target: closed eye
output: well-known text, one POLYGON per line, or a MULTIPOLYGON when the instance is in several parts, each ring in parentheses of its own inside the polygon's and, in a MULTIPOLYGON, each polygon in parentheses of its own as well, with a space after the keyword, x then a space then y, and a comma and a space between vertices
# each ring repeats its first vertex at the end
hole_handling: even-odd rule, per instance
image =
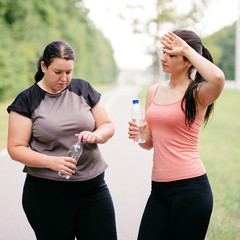
MULTIPOLYGON (((168 53, 168 56, 172 58, 176 56, 174 55, 169 55, 168 53)), ((163 51, 162 53, 163 55, 167 54, 167 53, 163 51)))

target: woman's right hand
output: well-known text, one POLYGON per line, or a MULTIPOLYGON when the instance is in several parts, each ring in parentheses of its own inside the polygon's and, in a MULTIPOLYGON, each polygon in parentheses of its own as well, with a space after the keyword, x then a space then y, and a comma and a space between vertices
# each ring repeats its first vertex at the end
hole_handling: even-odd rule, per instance
POLYGON ((78 169, 77 168, 76 166, 77 162, 76 160, 70 157, 61 157, 51 156, 51 158, 49 162, 49 168, 53 170, 53 171, 60 172, 63 174, 70 175, 70 176, 76 172, 74 170, 78 169))
MULTIPOLYGON (((148 150, 152 149, 153 145, 151 134, 149 130, 149 128, 146 121, 140 126, 142 129, 143 127, 146 134, 146 142, 142 143, 138 143, 139 146, 143 148, 148 150)), ((130 139, 134 140, 137 136, 139 132, 139 128, 135 122, 131 121, 127 122, 129 123, 128 131, 129 139, 130 139)))
MULTIPOLYGON (((131 121, 128 122, 129 126, 128 131, 129 139, 133 139, 134 140, 137 136, 139 132, 139 128, 135 122, 131 121)), ((147 124, 145 121, 140 127, 145 129, 147 124)))

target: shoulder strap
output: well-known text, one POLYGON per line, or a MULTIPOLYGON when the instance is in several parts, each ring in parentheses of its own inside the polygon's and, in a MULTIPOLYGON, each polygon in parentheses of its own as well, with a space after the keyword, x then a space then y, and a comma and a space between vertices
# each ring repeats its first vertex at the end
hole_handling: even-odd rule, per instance
POLYGON ((159 83, 156 88, 154 94, 151 98, 151 103, 152 103, 155 96, 156 95, 160 85, 160 83, 159 83))
POLYGON ((160 83, 159 83, 155 91, 154 96, 155 96, 160 86, 160 83))

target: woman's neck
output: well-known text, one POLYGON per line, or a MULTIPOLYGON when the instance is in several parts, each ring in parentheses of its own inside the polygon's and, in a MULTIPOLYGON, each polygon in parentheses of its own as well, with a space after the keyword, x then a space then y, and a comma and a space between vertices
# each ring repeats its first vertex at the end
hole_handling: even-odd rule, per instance
POLYGON ((46 82, 44 78, 42 79, 37 83, 40 88, 44 90, 44 91, 49 93, 51 94, 55 94, 59 93, 55 91, 50 88, 46 82))
POLYGON ((192 80, 192 79, 189 78, 187 74, 175 75, 172 74, 169 82, 169 87, 174 89, 175 88, 183 88, 181 87, 187 88, 187 87, 192 80))

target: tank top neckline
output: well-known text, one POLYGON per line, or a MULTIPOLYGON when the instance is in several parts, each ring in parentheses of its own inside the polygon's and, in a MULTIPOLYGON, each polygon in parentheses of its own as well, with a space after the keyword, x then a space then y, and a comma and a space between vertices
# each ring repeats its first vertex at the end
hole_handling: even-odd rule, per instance
POLYGON ((155 100, 155 96, 152 101, 154 104, 161 106, 168 106, 176 104, 181 101, 182 101, 182 98, 179 99, 173 102, 169 103, 161 104, 163 103, 157 103, 155 100))
MULTIPOLYGON (((155 97, 157 92, 160 85, 159 83, 156 89, 153 97, 151 102, 153 103, 151 104, 154 104, 158 106, 169 106, 177 104, 182 101, 182 98, 179 99, 171 103, 168 103, 164 104, 158 103, 155 101, 155 97)), ((198 115, 196 115, 196 119, 197 117, 202 123, 203 119, 203 118, 198 115)))
POLYGON ((182 98, 179 99, 173 102, 168 103, 164 104, 158 103, 155 101, 155 97, 157 93, 161 83, 159 83, 158 86, 157 86, 152 99, 152 103, 153 103, 160 106, 168 106, 176 104, 182 100, 182 98))

